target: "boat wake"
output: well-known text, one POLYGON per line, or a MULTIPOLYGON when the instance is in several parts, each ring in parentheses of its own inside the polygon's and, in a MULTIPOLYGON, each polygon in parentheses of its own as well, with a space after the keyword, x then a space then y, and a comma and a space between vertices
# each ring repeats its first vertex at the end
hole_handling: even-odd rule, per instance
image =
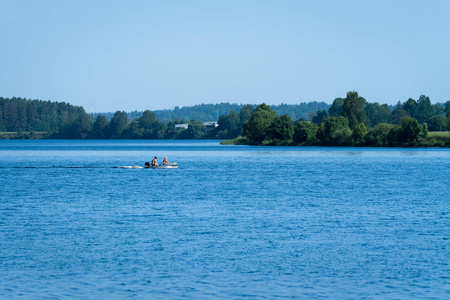
POLYGON ((114 167, 117 168, 132 169, 141 169, 145 167, 139 166, 120 166, 118 167, 114 167))
MULTIPOLYGON (((104 166, 0 166, 0 169, 96 169, 105 168, 104 166)), ((142 169, 146 168, 154 169, 158 168, 159 169, 164 169, 177 168, 177 164, 176 163, 172 163, 168 165, 145 166, 121 166, 105 167, 107 168, 111 168, 132 169, 142 169)))

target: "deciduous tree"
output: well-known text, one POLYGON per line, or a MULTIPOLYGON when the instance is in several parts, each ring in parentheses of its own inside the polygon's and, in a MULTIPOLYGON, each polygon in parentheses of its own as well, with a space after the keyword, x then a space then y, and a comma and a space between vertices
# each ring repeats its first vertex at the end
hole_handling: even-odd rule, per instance
POLYGON ((109 131, 109 137, 112 138, 119 138, 128 125, 128 119, 127 114, 123 111, 116 111, 116 112, 110 122, 109 131))
POLYGON ((299 121, 296 126, 294 130, 294 133, 293 138, 294 142, 298 144, 303 143, 310 142, 315 136, 314 128, 312 123, 308 121, 299 121))
POLYGON ((293 123, 291 119, 288 115, 283 115, 280 117, 276 117, 269 126, 267 131, 267 135, 269 139, 277 141, 288 141, 292 140, 293 132, 293 123))
POLYGON ((347 96, 344 101, 343 107, 343 111, 342 115, 348 119, 350 130, 360 123, 366 123, 366 113, 364 107, 365 100, 362 96, 361 98, 356 91, 347 92, 347 96))
POLYGON ((354 127, 352 135, 353 140, 358 143, 364 143, 366 134, 367 134, 367 129, 364 123, 361 123, 354 127))
POLYGON ((267 130, 273 120, 277 118, 277 114, 271 109, 272 108, 264 103, 259 105, 253 113, 251 117, 248 121, 244 123, 244 136, 254 142, 261 143, 266 139, 267 135, 267 130))
POLYGON ((344 99, 342 98, 336 98, 333 102, 332 106, 329 108, 328 113, 329 116, 337 117, 342 116, 344 101, 344 99))
POLYGON ((348 126, 349 122, 348 122, 347 118, 340 116, 342 117, 331 117, 324 119, 317 131, 317 138, 323 143, 327 145, 341 145, 350 143, 352 136, 352 132, 348 126))

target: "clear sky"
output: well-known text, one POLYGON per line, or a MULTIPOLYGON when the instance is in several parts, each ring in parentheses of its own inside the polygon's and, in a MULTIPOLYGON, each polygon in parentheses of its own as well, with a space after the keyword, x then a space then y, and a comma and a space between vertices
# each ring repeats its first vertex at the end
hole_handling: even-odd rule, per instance
POLYGON ((417 100, 421 94, 428 95, 433 103, 450 100, 450 1, 380 0, 248 1, 244 0, 206 1, 73 0, 0 0, 0 96, 62 101, 83 106, 89 113, 91 104, 94 112, 145 110, 152 110, 207 103, 229 102, 233 103, 272 104, 323 101, 330 103, 337 97, 345 97, 347 91, 355 90, 370 102, 393 104, 411 97, 417 100))

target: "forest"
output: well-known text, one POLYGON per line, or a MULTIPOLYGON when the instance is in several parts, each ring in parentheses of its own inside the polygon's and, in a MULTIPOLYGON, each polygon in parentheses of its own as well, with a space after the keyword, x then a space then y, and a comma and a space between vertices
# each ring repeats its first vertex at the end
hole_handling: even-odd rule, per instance
MULTIPOLYGON (((217 121, 220 116, 230 113, 232 111, 240 111, 244 105, 242 104, 218 103, 220 104, 202 104, 198 105, 181 107, 175 106, 175 109, 157 110, 152 110, 158 119, 165 123, 172 121, 192 120, 207 121, 217 121)), ((272 109, 280 115, 285 114, 289 115, 294 120, 302 118, 308 118, 316 112, 320 110, 327 110, 331 106, 324 102, 305 102, 297 104, 289 104, 271 105, 272 109)), ((126 113, 131 121, 143 115, 143 111, 131 111, 133 112, 126 113)), ((110 121, 114 115, 113 111, 106 113, 95 113, 91 115, 95 118, 99 115, 103 115, 110 121)))
POLYGON ((277 145, 344 146, 403 146, 446 147, 450 146, 449 132, 443 132, 450 129, 450 100, 443 104, 431 104, 429 97, 421 95, 417 101, 411 98, 403 103, 399 102, 392 111, 386 104, 369 103, 355 91, 347 93, 346 98, 336 98, 328 111, 318 111, 311 120, 298 120, 294 122, 288 115, 279 115, 269 106, 263 103, 256 108, 249 119, 243 123, 243 137, 224 143, 236 144, 277 145), (428 133, 433 130, 433 134, 428 133))
POLYGON ((171 110, 149 111, 127 113, 123 111, 101 114, 87 114, 83 108, 63 102, 56 102, 18 98, 0 98, 0 138, 102 139, 236 139, 228 143, 264 145, 317 145, 340 146, 346 145, 363 146, 399 146, 403 145, 444 146, 448 145, 448 133, 428 134, 430 132, 443 132, 449 129, 449 121, 450 101, 432 104, 428 96, 421 95, 417 101, 411 98, 394 106, 368 102, 355 91, 347 93, 346 98, 336 98, 331 105, 321 102, 302 103, 294 105, 283 104, 270 106, 263 103, 257 106, 250 104, 242 105, 226 103, 178 107, 171 110), (203 121, 218 121, 219 126, 208 128, 203 121), (175 124, 189 124, 187 129, 178 129, 175 124))
MULTIPOLYGON (((248 105, 224 103, 214 104, 203 104, 165 110, 124 112, 87 114, 82 107, 73 106, 63 102, 55 102, 36 100, 28 100, 21 98, 0 98, 0 138, 57 138, 78 139, 82 138, 91 139, 165 139, 176 138, 185 139, 208 138, 235 137, 242 134, 242 124, 238 124, 240 129, 226 129, 229 134, 223 134, 223 129, 219 136, 217 130, 211 130, 203 125, 203 122, 219 120, 221 116, 227 115, 232 112, 253 110, 257 105, 248 105), (185 123, 189 124, 188 130, 175 129, 175 125, 185 123)), ((274 110, 280 113, 288 113, 294 119, 313 115, 318 110, 328 109, 330 105, 324 102, 312 102, 289 105, 285 104, 272 106, 274 110)), ((220 128, 226 127, 224 122, 220 128)))

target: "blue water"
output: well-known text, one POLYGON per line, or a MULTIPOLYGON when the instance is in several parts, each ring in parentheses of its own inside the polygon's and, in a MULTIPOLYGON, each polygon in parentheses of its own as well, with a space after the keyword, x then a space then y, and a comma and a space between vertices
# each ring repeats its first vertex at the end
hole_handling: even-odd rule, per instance
POLYGON ((222 146, 216 141, 0 141, 0 298, 41 299, 184 299, 275 299, 280 298, 339 299, 450 299, 450 149, 412 149, 222 146), (155 156, 178 163, 178 169, 122 169, 117 166, 141 165, 155 156))

